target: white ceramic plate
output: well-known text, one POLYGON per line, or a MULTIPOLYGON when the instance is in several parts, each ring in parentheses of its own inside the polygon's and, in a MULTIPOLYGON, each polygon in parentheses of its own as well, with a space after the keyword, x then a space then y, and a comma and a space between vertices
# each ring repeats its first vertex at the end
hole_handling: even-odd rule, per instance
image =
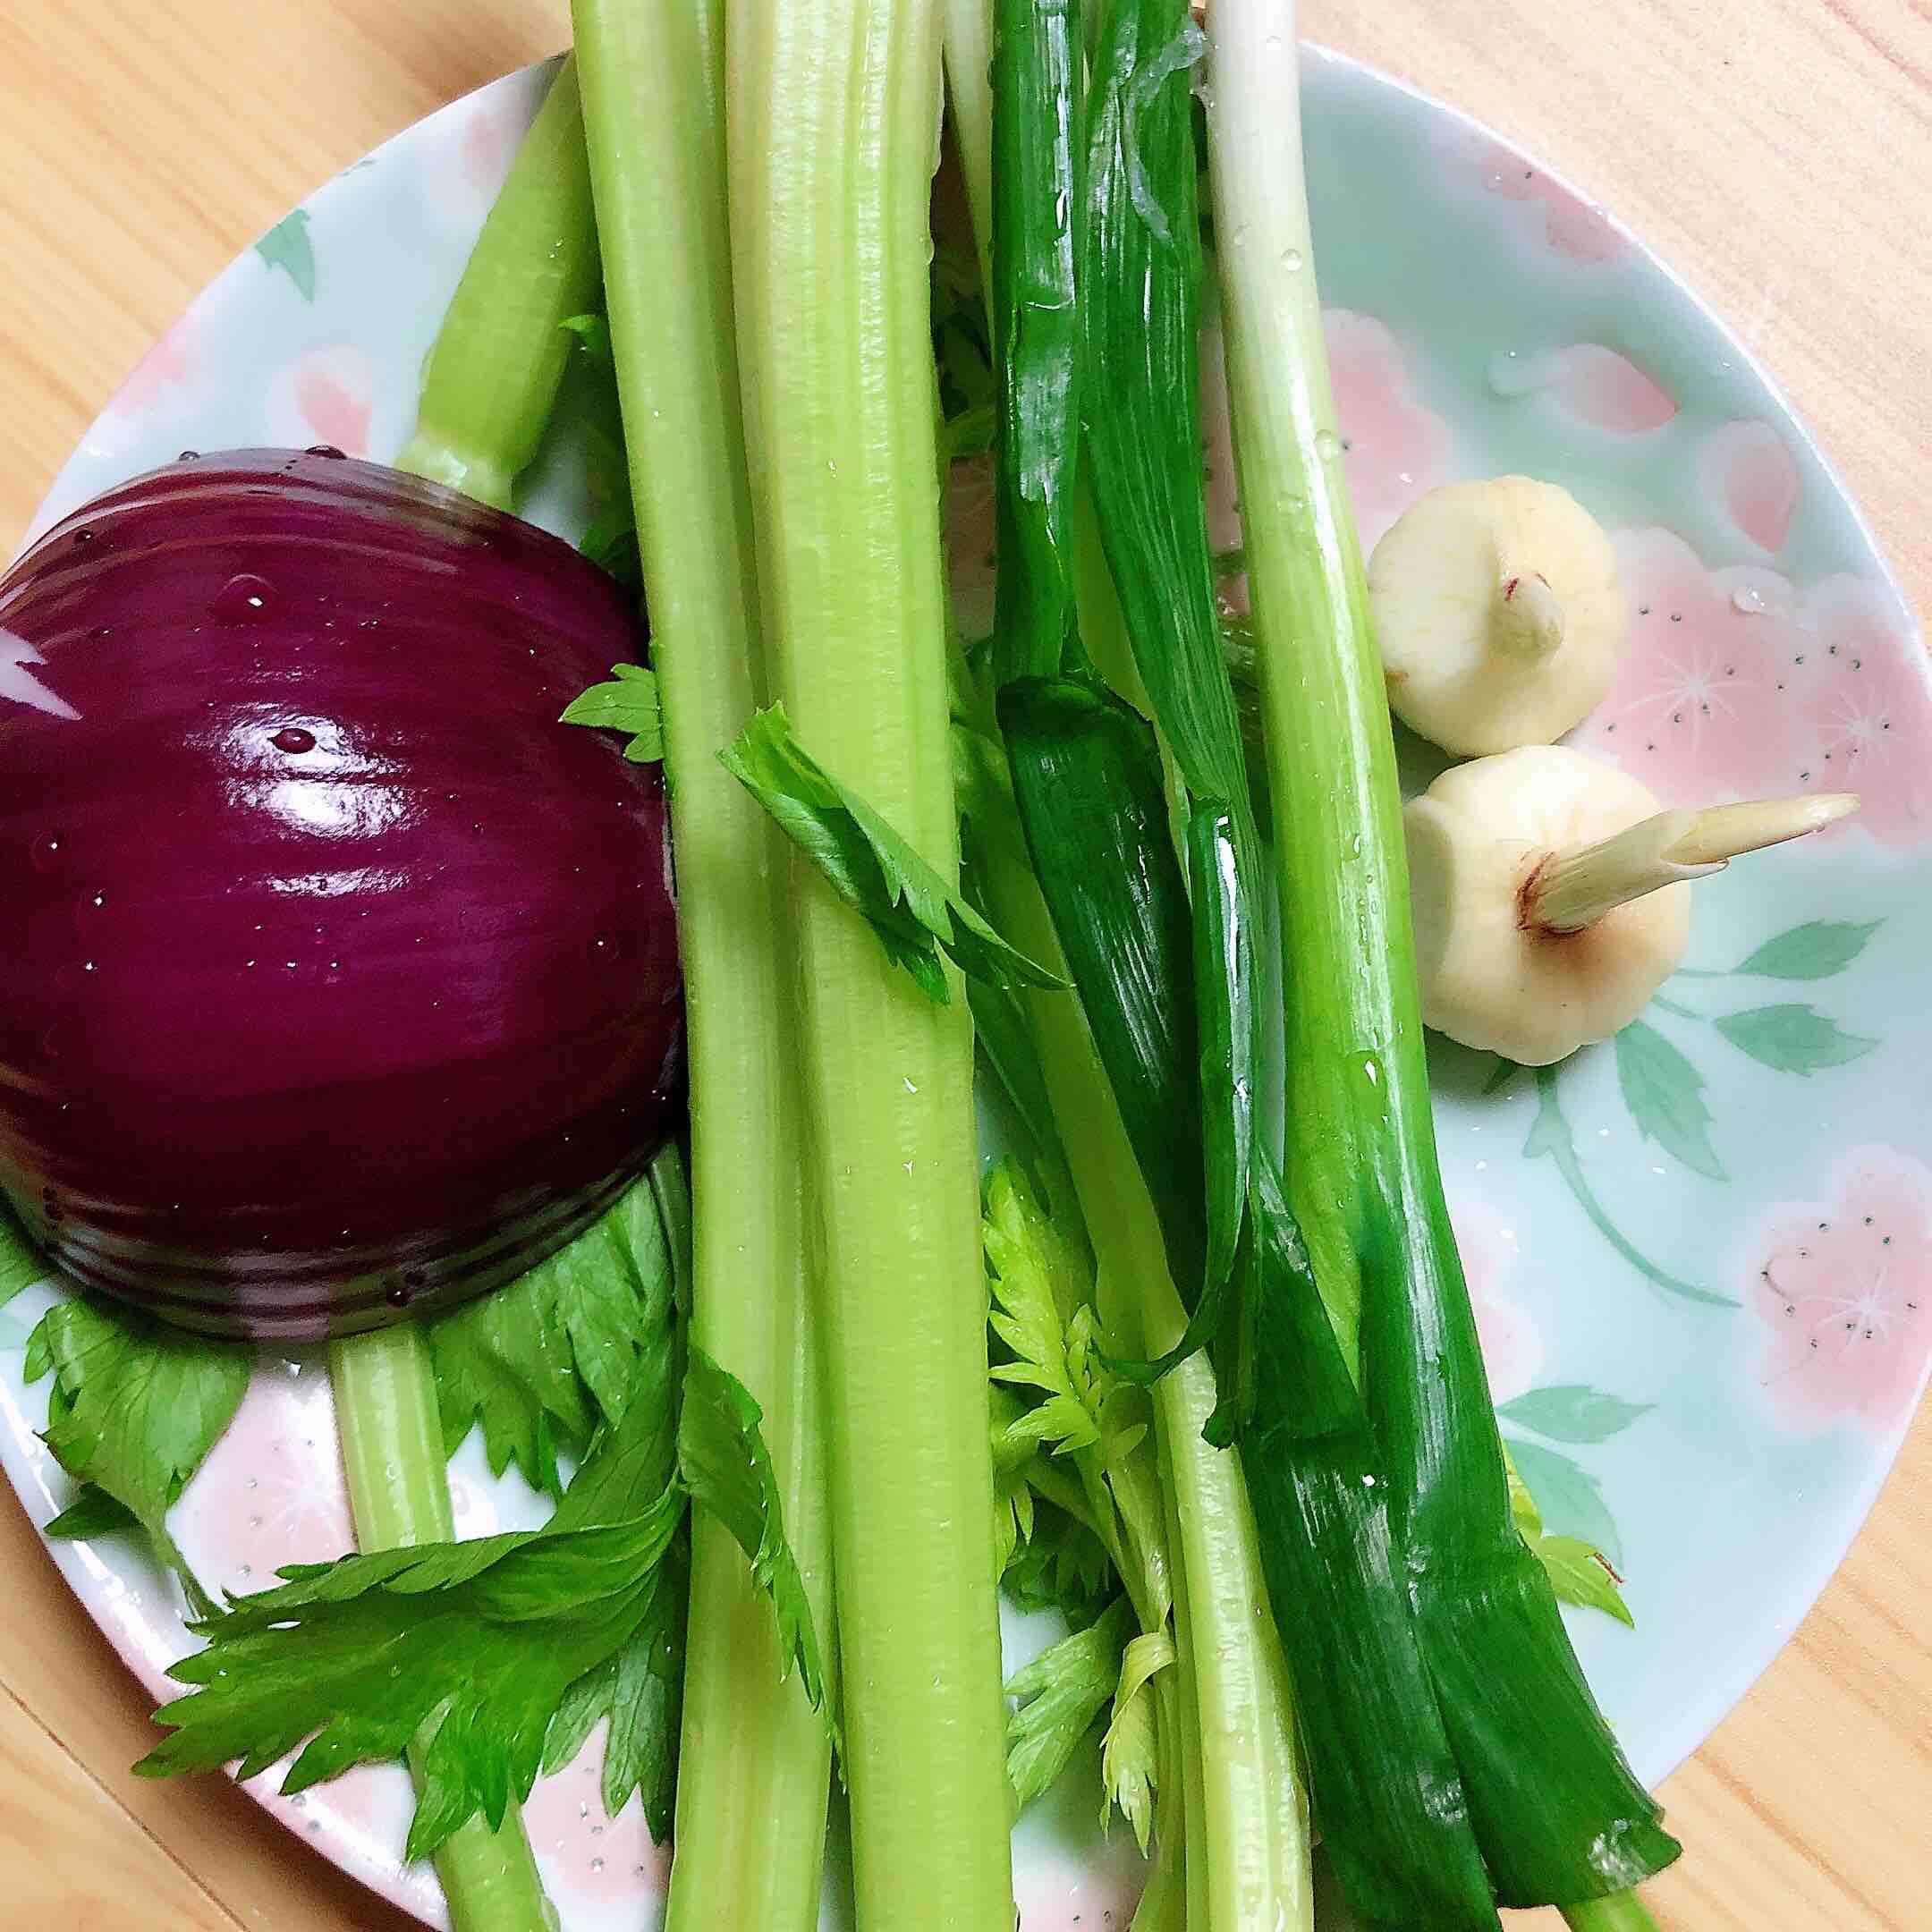
MULTIPOLYGON (((1577 741, 1639 774, 1672 804, 1810 787, 1861 791, 1867 809, 1852 825, 1701 886, 1693 965, 1620 1042, 1486 1094, 1493 1063, 1444 1047, 1436 1066, 1445 1165, 1504 1428, 1551 1528, 1589 1536, 1620 1564, 1637 1630, 1580 1614, 1573 1626, 1588 1671, 1645 1779, 1659 1780, 1698 1744, 1792 1631, 1843 1554, 1889 1466, 1932 1358, 1932 1029, 1919 963, 1932 953, 1932 695, 1924 648, 1894 580, 1818 447, 1743 351, 1630 236, 1559 182, 1449 111, 1335 55, 1312 54, 1308 70, 1310 182, 1349 471, 1366 544, 1421 489, 1451 477, 1522 470, 1565 482, 1616 531, 1635 614, 1618 687, 1577 741)), ((209 286, 97 419, 43 506, 39 527, 106 486, 191 447, 325 443, 389 458, 410 429, 421 360, 547 76, 510 77, 427 120, 329 183, 209 286)), ((174 1514, 175 1538, 209 1587, 258 1588, 281 1563, 329 1558, 352 1543, 326 1374, 279 1352, 264 1355, 240 1416, 174 1514)), ((595 1751, 538 1787, 526 1818, 567 1932, 649 1925, 668 1865, 632 1804, 614 1821, 597 1805, 595 1751)), ((1124 1832, 1103 1848, 1091 1828, 1096 1787, 1077 1775, 1020 1830, 1019 1885, 1026 1932, 1124 1923, 1140 1877, 1124 1832)), ((284 1801, 271 1772, 250 1789, 320 1852, 434 1924, 443 1914, 433 1877, 399 1863, 410 1800, 401 1771, 373 1768, 284 1801)), ((189 1648, 174 1590, 130 1541, 55 1548, 81 1600, 157 1699, 167 1665, 189 1648)), ((0 1312, 0 1461, 37 1523, 66 1504, 71 1487, 39 1444, 47 1387, 21 1385, 22 1350, 52 1284, 0 1312)), ((513 1478, 490 1479, 472 1439, 453 1466, 462 1534, 536 1524, 544 1504, 513 1478)), ((527 509, 572 535, 586 508, 579 443, 565 412, 527 509)), ((970 616, 987 598, 985 479, 965 471, 955 488, 956 590, 970 616)), ((1231 525, 1229 464, 1213 466, 1217 516, 1231 525)), ((1041 1629, 1013 1624, 1013 1649, 1036 1647, 1041 1629)))

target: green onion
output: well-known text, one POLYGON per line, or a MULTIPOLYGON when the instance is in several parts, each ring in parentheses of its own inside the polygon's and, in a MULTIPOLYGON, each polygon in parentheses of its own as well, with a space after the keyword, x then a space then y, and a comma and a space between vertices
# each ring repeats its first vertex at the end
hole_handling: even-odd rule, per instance
MULTIPOLYGON (((968 1013, 928 1000, 820 877, 795 880, 812 1196, 823 1218, 823 1298, 835 1562, 859 1926, 871 1932, 903 1924, 909 1908, 950 1932, 1011 1932, 1013 1917, 993 1536, 994 1511, 968 1013)), ((950 883, 957 873, 928 303, 928 197, 941 107, 937 0, 746 0, 730 9, 727 100, 733 279, 760 575, 775 689, 804 741, 950 883)))
POLYGON ((500 508, 510 509, 515 479, 536 455, 573 345, 564 323, 596 305, 598 257, 575 61, 564 58, 469 259, 426 366, 415 432, 396 466, 500 508))
MULTIPOLYGON (((1288 1186, 1325 1292, 1360 1306, 1360 1374, 1419 1638, 1496 1894, 1504 1904, 1575 1903, 1622 1892, 1677 1855, 1589 1697, 1541 1568, 1515 1530, 1475 1329, 1440 1187, 1414 979, 1400 803, 1389 723, 1333 419, 1303 182, 1294 10, 1279 0, 1216 0, 1208 93, 1210 151, 1235 437, 1261 683, 1287 963, 1288 1186)), ((1318 1801, 1331 1843, 1351 1827, 1322 1800, 1322 1762, 1350 1745, 1310 1731, 1318 1801)))
MULTIPOLYGON (((809 1315, 809 1235, 801 1199, 802 1125, 791 1036, 799 1023, 791 978, 785 852, 758 806, 719 764, 717 755, 771 694, 759 617, 732 309, 732 273, 725 210, 723 11, 716 0, 576 0, 574 13, 611 332, 663 708, 691 1055, 695 1275, 691 1333, 699 1346, 734 1369, 763 1409, 787 1523, 821 1631, 831 1631, 821 1432, 809 1315)), ((829 1787, 827 1728, 797 1682, 784 1682, 778 1623, 729 1531, 702 1510, 695 1513, 675 1857, 665 1921, 673 1932, 738 1927, 799 1932, 816 1925, 829 1787)))
MULTIPOLYGON (((952 64, 955 109, 973 180, 970 129, 991 119, 995 321, 1006 428, 1000 470, 1001 569, 996 661, 1010 672, 1063 673, 1008 682, 999 700, 1019 792, 1040 818, 1033 853, 1060 877, 1050 918, 1009 812, 973 825, 975 858, 1004 930, 1036 958, 1049 958, 1061 908, 1083 902, 1065 862, 1144 902, 1089 902, 1097 918, 1063 928, 1069 948, 1111 960, 1136 1012, 1131 1024, 1111 1000, 1091 1009, 1106 1035, 1100 1053, 1076 1002, 1038 994, 1029 1002, 1045 1080, 1099 1264, 1102 1311, 1111 1331, 1151 1354, 1173 1350, 1186 1319, 1163 1256, 1165 1239, 1200 1223, 1199 1086, 1191 1006, 1189 912, 1168 832, 1160 764, 1151 730, 1092 674, 1089 648, 1109 675, 1131 677, 1113 593, 1088 515, 1070 487, 1078 453, 1072 432, 1089 338, 1066 309, 1082 146, 1075 109, 1080 24, 1058 0, 1000 0, 990 116, 966 98, 967 59, 952 64), (1175 1081, 1185 1087, 1182 1105, 1159 1118, 1136 1102, 1175 1081)), ((1136 1923, 1144 1932, 1309 1924, 1309 1832, 1279 1654, 1267 1608, 1257 1540, 1236 1460, 1200 1437, 1216 1396, 1209 1363, 1196 1355, 1154 1390, 1157 1437, 1172 1521, 1169 1541, 1179 1669, 1157 1704, 1164 1783, 1156 1809, 1157 1862, 1136 1923)), ((1181 1278, 1199 1282, 1204 1241, 1198 1231, 1177 1243, 1181 1278)))
POLYGON ((1254 912, 1263 878, 1236 705, 1219 634, 1201 470, 1199 370, 1200 250, 1188 72, 1204 44, 1183 0, 1114 0, 1105 16, 1097 58, 1080 245, 1081 307, 1089 367, 1084 417, 1100 531, 1140 674, 1177 779, 1192 894, 1199 1027, 1199 1100, 1208 1243, 1200 1280, 1211 1289, 1231 1272, 1247 1203, 1252 1148, 1256 1033, 1254 912))

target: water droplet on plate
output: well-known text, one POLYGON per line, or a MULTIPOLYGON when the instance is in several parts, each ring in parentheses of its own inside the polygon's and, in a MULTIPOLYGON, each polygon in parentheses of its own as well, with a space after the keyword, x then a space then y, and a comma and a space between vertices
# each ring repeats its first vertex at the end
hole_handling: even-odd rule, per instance
POLYGON ((1765 614, 1771 607, 1763 591, 1754 586, 1745 585, 1734 589, 1731 595, 1731 605, 1739 614, 1750 615, 1765 614))

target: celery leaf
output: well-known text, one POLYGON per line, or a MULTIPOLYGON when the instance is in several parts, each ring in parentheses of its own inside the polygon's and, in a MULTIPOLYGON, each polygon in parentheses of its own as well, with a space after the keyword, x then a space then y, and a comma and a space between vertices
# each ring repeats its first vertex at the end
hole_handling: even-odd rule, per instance
POLYGON ((746 1388, 702 1351, 693 1346, 690 1352, 678 1430, 678 1457, 683 1482, 693 1500, 724 1523, 746 1553, 755 1582, 770 1597, 777 1615, 784 1675, 796 1665, 810 1704, 823 1708, 826 1693, 824 1665, 801 1573, 784 1536, 777 1479, 760 1431, 761 1411, 746 1388))
MULTIPOLYGON (((661 1375, 672 1375, 674 1265, 649 1183, 640 1179, 602 1216, 556 1254, 505 1287, 431 1318, 425 1325, 433 1360, 446 1451, 453 1453, 473 1426, 481 1428, 490 1468, 499 1475, 513 1462, 528 1482, 555 1497, 564 1494, 557 1452, 580 1457, 599 1423, 620 1420, 640 1356, 658 1356, 661 1375)), ((670 1149, 658 1161, 680 1158, 670 1149)))
POLYGON ((4 1194, 0 1194, 0 1308, 4 1306, 25 1288, 47 1277, 51 1271, 20 1225, 4 1194))
POLYGON ((559 722, 601 729, 610 729, 631 734, 623 754, 628 761, 642 764, 660 763, 664 755, 662 716, 657 678, 649 667, 622 662, 613 666, 613 680, 587 688, 562 714, 559 722))
POLYGON ((912 847, 866 803, 837 783, 794 739, 782 705, 761 710, 720 758, 819 871, 842 899, 870 924, 892 961, 904 968, 935 1004, 947 1004, 951 996, 939 954, 944 952, 964 974, 999 986, 1063 989, 1066 981, 1008 945, 912 847))
POLYGON ((55 1520, 57 1535, 99 1533, 114 1514, 85 1485, 102 1492, 145 1530, 163 1560, 177 1572, 197 1608, 207 1602, 165 1527, 166 1513, 230 1422, 246 1390, 254 1360, 252 1346, 186 1333, 135 1310, 78 1296, 50 1307, 30 1337, 23 1373, 28 1383, 53 1374, 45 1441, 61 1467, 85 1487, 73 1509, 55 1520))
POLYGON ((1131 1625, 1131 1612, 1124 1597, 1119 1597, 1089 1627, 1076 1631, 1046 1649, 1007 1681, 1004 1693, 1014 1703, 1008 1720, 1007 1775, 1019 1807, 1022 1809, 1055 1783, 1120 1681, 1123 1656, 1131 1625))

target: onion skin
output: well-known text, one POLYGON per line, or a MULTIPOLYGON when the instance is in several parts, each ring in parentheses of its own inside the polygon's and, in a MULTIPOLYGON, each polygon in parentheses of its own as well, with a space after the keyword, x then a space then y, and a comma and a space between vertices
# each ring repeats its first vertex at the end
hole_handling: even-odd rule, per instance
POLYGON ((562 1244, 599 1210, 665 1136, 681 1100, 682 1013, 660 774, 625 760, 618 735, 558 724, 564 706, 643 642, 623 594, 561 540, 430 483, 326 452, 250 451, 184 461, 115 488, 49 531, 0 583, 0 1177, 53 1260, 79 1282, 208 1332, 292 1338, 346 1332, 501 1284, 562 1244))

